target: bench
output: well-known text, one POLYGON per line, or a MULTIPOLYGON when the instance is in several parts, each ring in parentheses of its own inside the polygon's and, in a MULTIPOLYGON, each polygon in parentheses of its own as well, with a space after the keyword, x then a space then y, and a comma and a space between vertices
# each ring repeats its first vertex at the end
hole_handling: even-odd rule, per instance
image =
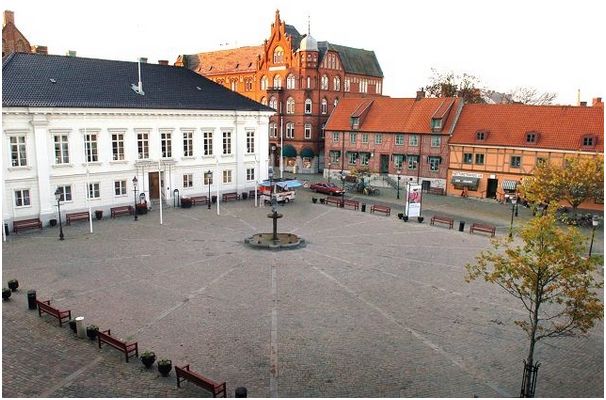
POLYGON ((213 393, 213 397, 216 397, 221 394, 224 395, 221 397, 226 397, 226 382, 220 383, 215 382, 210 379, 203 376, 191 370, 189 364, 182 367, 175 366, 175 368, 177 379, 177 386, 180 387, 180 382, 187 380, 213 393))
POLYGON ((206 196, 193 196, 195 197, 190 197, 189 199, 194 206, 197 204, 208 204, 208 197, 206 196))
POLYGON ((69 321, 71 318, 71 310, 60 310, 50 306, 50 300, 45 301, 35 300, 38 307, 39 315, 41 317, 43 312, 48 314, 58 319, 59 321, 59 326, 61 327, 64 320, 69 321))
POLYGON ((110 208, 111 216, 111 218, 115 218, 116 216, 125 214, 132 215, 133 211, 133 207, 130 205, 126 206, 124 206, 114 207, 110 208))
POLYGON ((100 349, 103 342, 121 351, 125 354, 126 362, 129 362, 129 357, 133 351, 136 358, 138 355, 138 347, 137 342, 135 342, 128 344, 112 336, 109 329, 105 331, 99 331, 97 334, 98 342, 98 346, 100 349))
POLYGON ((230 193, 224 193, 222 196, 222 200, 225 201, 238 200, 240 199, 240 195, 236 192, 232 192, 230 193))
POLYGON ((454 219, 449 217, 439 215, 435 215, 431 218, 430 225, 434 225, 436 223, 442 223, 447 224, 449 225, 449 229, 452 229, 454 224, 454 219))
POLYGON ((338 207, 342 207, 342 202, 343 200, 341 198, 332 196, 328 196, 325 200, 325 205, 334 204, 338 207))
POLYGON ((496 228, 494 225, 478 223, 473 223, 470 227, 470 234, 476 231, 490 233, 492 238, 495 236, 496 228))
POLYGON ((42 224, 39 218, 33 218, 32 219, 18 220, 13 221, 13 232, 17 234, 19 230, 23 230, 37 228, 42 229, 42 224))
POLYGON ((439 188, 433 187, 435 188, 430 187, 427 191, 428 194, 440 195, 444 195, 444 190, 443 188, 439 188))
POLYGON ((88 220, 89 218, 89 212, 87 211, 84 211, 80 212, 66 213, 66 225, 69 225, 72 221, 83 220, 88 220))
POLYGON ((359 201, 355 200, 345 199, 343 199, 343 207, 350 207, 355 210, 358 210, 359 208, 359 201))
POLYGON ((371 213, 378 212, 384 213, 387 216, 389 216, 391 211, 391 208, 386 206, 380 205, 375 205, 377 204, 373 205, 372 204, 370 211, 371 213))

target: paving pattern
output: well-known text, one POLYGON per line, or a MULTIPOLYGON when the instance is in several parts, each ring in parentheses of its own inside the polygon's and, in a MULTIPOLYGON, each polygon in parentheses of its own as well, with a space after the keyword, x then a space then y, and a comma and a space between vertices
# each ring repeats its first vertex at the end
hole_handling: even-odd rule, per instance
MULTIPOLYGON (((138 341, 140 351, 150 350, 178 365, 186 364, 210 378, 227 382, 230 397, 238 386, 246 386, 250 397, 497 397, 518 396, 527 342, 523 333, 512 322, 525 317, 517 302, 499 289, 481 282, 464 283, 464 264, 489 245, 487 237, 396 219, 397 210, 387 217, 310 203, 311 194, 301 189, 295 202, 284 206, 278 230, 298 234, 308 242, 304 249, 275 252, 250 249, 242 243, 245 237, 272 229, 267 208, 254 208, 253 200, 222 203, 220 216, 204 207, 164 210, 164 225, 160 225, 157 209, 135 221, 127 216, 95 223, 95 233, 88 233, 88 223, 75 223, 65 229, 66 241, 58 241, 56 228, 10 236, 3 246, 3 281, 18 278, 21 287, 12 300, 3 304, 2 380, 4 397, 202 397, 210 394, 190 383, 177 390, 173 371, 170 378, 159 377, 155 370, 147 370, 136 360, 125 364, 122 354, 111 348, 98 349, 91 341, 75 338, 67 328, 59 328, 55 320, 27 310, 26 290, 35 288, 39 299, 52 299, 54 303, 121 337, 138 341)), ((556 339, 539 344, 535 354, 541 362, 536 395, 543 397, 602 397, 604 369, 603 323, 599 323, 588 337, 556 339)), ((439 209, 444 213, 497 223, 500 236, 508 231, 506 206, 476 202, 462 208, 456 201, 436 196, 428 201, 426 210, 439 209)))

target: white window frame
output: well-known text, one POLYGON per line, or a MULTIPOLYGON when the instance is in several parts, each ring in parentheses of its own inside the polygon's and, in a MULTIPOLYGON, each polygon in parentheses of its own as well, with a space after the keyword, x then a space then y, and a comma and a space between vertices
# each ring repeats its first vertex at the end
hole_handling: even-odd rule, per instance
POLYGON ((60 190, 61 192, 61 196, 60 201, 63 202, 72 202, 73 199, 71 185, 61 185, 63 186, 58 186, 55 191, 60 190))
POLYGON ((97 138, 99 133, 95 131, 94 132, 90 132, 86 130, 83 130, 84 135, 83 136, 84 141, 85 161, 89 163, 97 162, 99 161, 98 152, 98 143, 97 138))
POLYGON ((312 104, 312 100, 308 98, 305 101, 305 106, 304 110, 305 114, 312 114, 313 109, 312 104))
POLYGON ((137 155, 138 159, 149 159, 149 132, 147 131, 143 132, 143 131, 136 132, 137 136, 137 155))
POLYGON ((231 169, 227 169, 222 171, 223 179, 223 184, 227 184, 232 183, 232 171, 231 169))
POLYGON ((350 92, 351 90, 351 80, 349 78, 345 78, 344 83, 344 92, 350 92))
POLYGON ((127 180, 115 180, 114 183, 114 197, 123 197, 127 196, 127 180))
POLYGON ((265 90, 264 91, 268 89, 268 79, 266 75, 262 76, 260 82, 260 86, 261 90, 265 90))
POLYGON ((31 207, 31 200, 30 189, 28 188, 24 188, 20 189, 15 189, 14 192, 14 202, 15 208, 24 208, 31 207), (23 204, 17 204, 19 200, 23 204), (17 194, 20 193, 20 195, 17 194))
POLYGON ((292 122, 288 122, 286 125, 286 138, 290 139, 294 139, 295 129, 295 124, 292 122))
POLYGON ((287 114, 294 114, 295 112, 295 100, 291 97, 290 96, 287 100, 287 104, 286 111, 287 114))
POLYGON ((276 98, 272 96, 269 101, 269 107, 272 108, 277 111, 278 109, 278 102, 276 98))
POLYGON ((289 74, 287 77, 287 84, 286 82, 287 89, 296 89, 296 78, 293 74, 289 74))
POLYGON ((415 134, 411 134, 409 137, 409 146, 414 147, 418 147, 419 145, 419 136, 415 134))
POLYGON ((27 166, 27 154, 26 135, 10 135, 9 138, 10 155, 11 163, 11 167, 23 167, 27 166))
POLYGON ((332 138, 333 142, 339 142, 340 138, 340 133, 338 132, 332 132, 332 138))
POLYGON ((213 132, 211 131, 204 131, 203 134, 203 155, 206 156, 212 156, 213 154, 213 132))
POLYGON ((115 131, 110 131, 112 144, 112 161, 121 161, 125 160, 125 152, 124 139, 125 133, 122 131, 119 132, 115 131))
POLYGON ((362 133, 361 136, 361 143, 366 144, 369 142, 369 137, 368 133, 362 133))
POLYGON ((375 144, 382 144, 383 135, 380 133, 376 133, 375 136, 375 144))
POLYGON ((340 78, 337 76, 336 75, 333 79, 333 90, 336 91, 340 91, 340 78))
POLYGON ((326 98, 323 98, 321 101, 321 113, 323 114, 327 114, 328 108, 328 103, 326 98))
POLYGON ((232 147, 232 132, 230 131, 223 131, 222 134, 222 155, 232 155, 233 148, 232 147))
POLYGON ((311 139, 312 135, 311 133, 312 129, 312 125, 310 123, 306 123, 304 126, 304 138, 307 139, 311 139))
POLYGON ((172 131, 160 131, 161 147, 161 158, 171 158, 172 156, 172 131))
POLYGON ((255 180, 255 168, 247 168, 246 171, 246 179, 249 183, 250 182, 255 180))
POLYGON ((321 78, 321 90, 329 90, 329 79, 327 75, 325 73, 321 78))
POLYGON ((434 156, 429 156, 428 158, 428 162, 430 167, 430 171, 435 172, 439 171, 439 167, 441 162, 440 159, 440 157, 434 156))
POLYGON ((396 134, 395 137, 395 145, 400 146, 404 145, 405 138, 404 134, 396 134))
POLYGON ((57 165, 62 165, 69 164, 70 160, 69 153, 69 134, 65 133, 54 133, 53 136, 54 147, 55 163, 57 165))
POLYGON ((276 74, 273 79, 273 88, 276 89, 281 89, 282 87, 282 79, 280 75, 278 74, 276 74))
POLYGON ((189 173, 190 174, 183 174, 182 177, 182 187, 185 189, 189 188, 193 188, 193 174, 189 173))
POLYGON ((431 135, 431 147, 440 147, 441 145, 441 136, 439 135, 431 135))
POLYGON ((87 186, 87 197, 89 200, 100 199, 101 195, 100 194, 100 183, 98 182, 89 182, 87 186))
POLYGON ((415 170, 418 168, 419 160, 419 156, 417 155, 410 155, 408 156, 407 157, 408 169, 411 170, 415 170))
POLYGON ((269 124, 269 136, 274 138, 278 136, 277 133, 278 133, 277 124, 278 123, 273 122, 269 124))
POLYGON ((190 130, 186 131, 182 131, 183 145, 183 156, 186 157, 193 157, 194 155, 193 140, 193 134, 194 132, 190 130))
POLYGON ((247 154, 251 154, 255 153, 255 132, 253 131, 246 131, 246 150, 247 154))

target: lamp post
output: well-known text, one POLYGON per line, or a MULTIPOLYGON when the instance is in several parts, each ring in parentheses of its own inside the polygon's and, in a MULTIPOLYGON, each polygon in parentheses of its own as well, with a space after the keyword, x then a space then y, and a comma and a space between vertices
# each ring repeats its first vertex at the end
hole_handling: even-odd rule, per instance
POLYGON ((57 188, 58 189, 54 192, 57 201, 58 213, 60 232, 59 240, 64 240, 64 234, 62 228, 62 222, 60 210, 60 202, 63 195, 63 191, 61 189, 57 188))
POLYGON ((331 164, 329 161, 328 166, 328 180, 329 184, 331 180, 331 171, 330 173, 331 168, 331 164))
POLYGON ((138 180, 136 176, 132 179, 132 180, 134 192, 134 221, 136 221, 138 220, 137 211, 137 186, 138 180))
POLYGON ((512 238, 513 236, 513 222, 516 205, 517 201, 517 197, 514 196, 511 198, 512 208, 511 220, 510 225, 509 238, 512 238))
POLYGON ((400 182, 401 178, 400 173, 401 175, 401 169, 398 169, 397 172, 397 199, 400 199, 400 182))
POLYGON ((589 251, 589 258, 591 257, 593 244, 594 242, 594 238, 596 229, 599 224, 598 216, 596 215, 595 214, 592 218, 592 233, 589 251))
POLYGON ((205 179, 207 180, 208 184, 208 197, 207 201, 208 205, 208 210, 212 209, 211 208, 211 186, 212 172, 213 171, 209 170, 205 173, 205 179))

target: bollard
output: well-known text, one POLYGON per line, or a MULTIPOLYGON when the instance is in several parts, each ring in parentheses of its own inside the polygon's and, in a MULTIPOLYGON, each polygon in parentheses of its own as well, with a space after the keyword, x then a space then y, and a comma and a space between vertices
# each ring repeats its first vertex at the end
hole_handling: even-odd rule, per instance
POLYGON ((247 398, 247 389, 244 387, 239 387, 235 389, 235 397, 238 398, 247 398))
POLYGON ((77 337, 84 338, 86 337, 86 328, 84 325, 84 317, 80 316, 75 318, 76 324, 77 337))
POLYGON ((367 204, 363 203, 361 205, 361 212, 366 212, 366 205, 367 204))
POLYGON ((36 291, 34 290, 29 290, 27 293, 28 304, 28 308, 31 310, 35 310, 37 308, 36 299, 36 291))
POLYGON ((459 226, 459 231, 462 232, 464 231, 465 221, 460 221, 459 226))

